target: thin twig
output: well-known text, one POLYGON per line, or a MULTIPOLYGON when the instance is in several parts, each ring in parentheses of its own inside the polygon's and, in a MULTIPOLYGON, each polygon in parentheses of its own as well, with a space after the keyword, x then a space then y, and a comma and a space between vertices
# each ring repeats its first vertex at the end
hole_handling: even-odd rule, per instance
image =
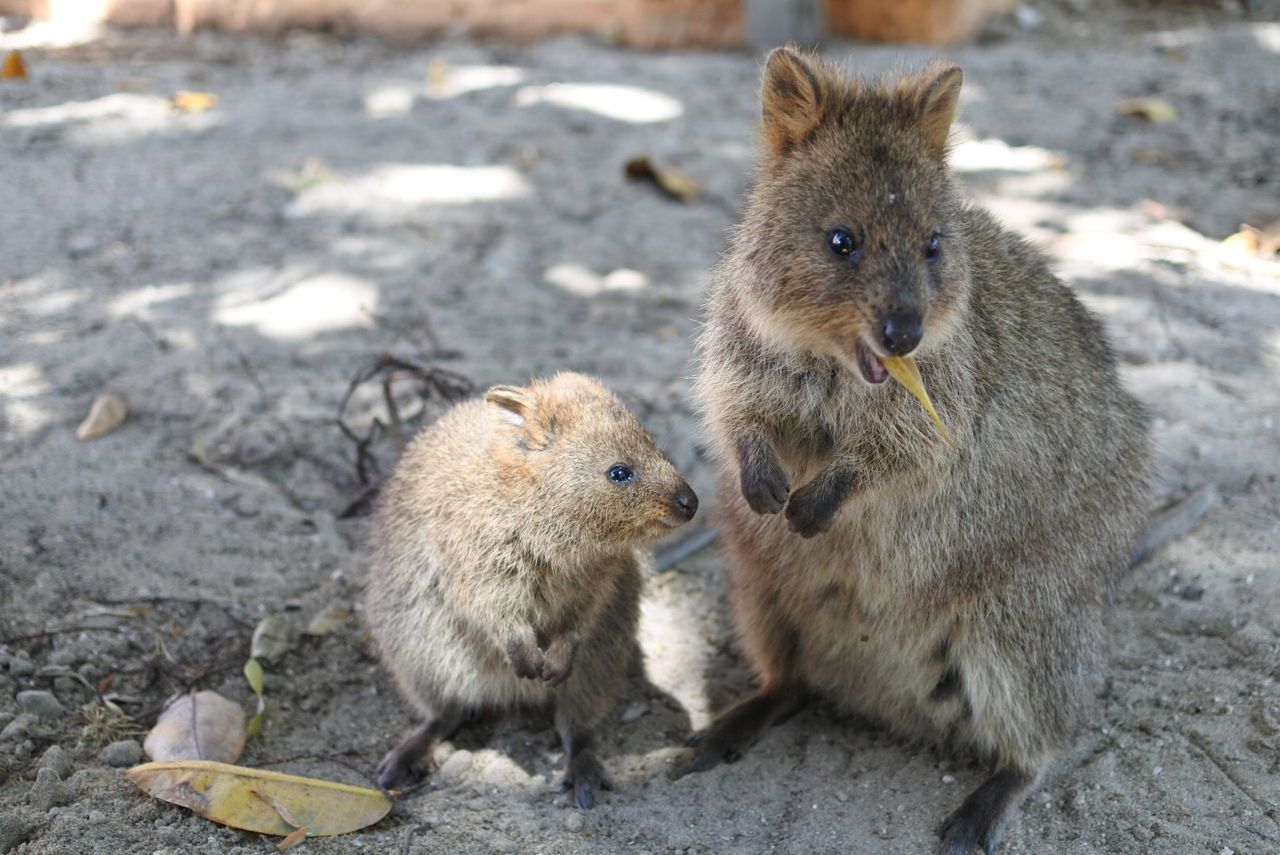
POLYGON ((122 631, 123 627, 91 626, 72 626, 60 628, 48 629, 38 632, 0 639, 0 645, 6 645, 48 637, 86 631, 98 631, 117 632, 122 631))

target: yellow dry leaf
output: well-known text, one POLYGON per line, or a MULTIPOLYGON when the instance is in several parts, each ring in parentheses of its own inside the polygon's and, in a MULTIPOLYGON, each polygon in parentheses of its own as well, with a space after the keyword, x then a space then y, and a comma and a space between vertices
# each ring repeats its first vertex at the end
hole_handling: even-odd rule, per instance
POLYGON ((28 75, 20 53, 16 49, 10 51, 0 69, 0 79, 25 79, 28 75))
POLYGON ((1121 100, 1116 107, 1117 111, 1122 115, 1139 118, 1154 123, 1167 123, 1177 118, 1177 110, 1171 103, 1164 99, 1155 97, 1148 97, 1121 100))
POLYGON ((430 65, 428 71, 428 86, 431 92, 438 96, 443 95, 445 91, 445 86, 449 76, 449 67, 447 62, 441 58, 436 58, 430 65))
POLYGON ((1248 225, 1242 225, 1240 230, 1222 241, 1223 246, 1251 254, 1258 253, 1261 246, 1261 231, 1248 225))
POLYGON ((910 357, 882 357, 880 361, 889 374, 911 392, 920 402, 933 421, 942 439, 953 448, 957 447, 947 431, 926 392, 920 372, 914 359, 910 357))
POLYGON ((265 719, 265 700, 264 696, 265 680, 264 669, 257 659, 251 658, 244 665, 243 672, 257 698, 257 709, 255 714, 248 722, 245 727, 244 736, 245 740, 254 738, 262 729, 265 719))
POLYGON ((170 99, 171 106, 177 110, 185 112, 203 112, 212 109, 218 102, 218 96, 209 92, 181 90, 174 93, 170 99))
POLYGON ((94 400, 86 417, 76 430, 76 437, 82 440, 88 440, 100 437, 119 427, 126 419, 128 411, 127 403, 122 397, 113 393, 102 393, 94 400))
POLYGON ((393 803, 383 792, 373 789, 208 761, 170 761, 136 766, 124 772, 130 781, 155 798, 185 807, 213 821, 232 827, 259 833, 286 836, 305 828, 307 836, 327 836, 348 833, 376 823, 390 811, 393 803))

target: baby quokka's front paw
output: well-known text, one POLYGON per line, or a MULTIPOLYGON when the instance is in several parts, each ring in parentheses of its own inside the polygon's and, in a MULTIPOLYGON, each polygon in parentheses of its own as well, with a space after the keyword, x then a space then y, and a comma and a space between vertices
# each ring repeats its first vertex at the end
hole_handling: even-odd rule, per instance
POLYGON ((541 679, 546 663, 546 658, 533 639, 514 639, 506 645, 505 651, 507 662, 517 676, 526 679, 541 679))
POLYGON ((568 678, 571 672, 578 645, 578 638, 576 633, 558 637, 551 642, 544 653, 532 639, 518 639, 507 644, 506 657, 515 674, 520 678, 541 680, 551 686, 558 686, 568 678))
POLYGON ((546 650, 539 675, 544 682, 553 687, 561 684, 570 677, 579 641, 577 634, 568 634, 553 639, 546 650))

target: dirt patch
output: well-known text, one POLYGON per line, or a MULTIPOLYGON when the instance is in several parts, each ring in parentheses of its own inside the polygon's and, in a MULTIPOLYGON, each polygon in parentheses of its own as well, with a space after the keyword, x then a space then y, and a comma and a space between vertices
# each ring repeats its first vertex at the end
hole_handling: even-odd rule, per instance
MULTIPOLYGON (((134 32, 27 55, 30 80, 0 87, 0 604, 0 852, 268 852, 267 843, 142 798, 106 761, 128 754, 100 747, 133 736, 127 722, 102 720, 96 693, 109 691, 136 721, 148 726, 171 693, 196 685, 253 705, 240 671, 256 620, 278 611, 301 627, 328 605, 355 605, 365 565, 365 517, 340 515, 362 493, 353 444, 334 423, 350 380, 384 354, 450 370, 481 385, 569 368, 596 373, 626 396, 711 508, 714 493, 685 379, 704 286, 750 177, 759 57, 735 54, 636 54, 574 39, 521 47, 448 40, 415 49, 305 35, 269 40, 134 32), (704 186, 688 205, 624 178, 624 164, 638 154, 677 168, 704 186), (100 440, 78 442, 73 430, 102 389, 123 393, 133 408, 126 425, 100 440), (167 101, 175 90, 211 90, 220 100, 209 112, 174 112, 167 101), (50 691, 63 710, 36 717, 17 700, 24 690, 50 691)), ((1275 165, 1280 159, 1280 28, 1216 13, 1096 9, 1089 18, 1041 3, 1039 29, 995 28, 991 42, 950 52, 966 69, 957 167, 976 197, 1053 254, 1057 268, 1106 319, 1130 386, 1152 409, 1162 497, 1213 482, 1223 498, 1199 529, 1137 568, 1121 591, 1109 689, 1075 749, 1058 763, 1007 832, 1005 852, 1262 853, 1280 850, 1280 577, 1280 436, 1280 282, 1274 264, 1220 246, 1242 221, 1261 226, 1280 217, 1275 165), (1120 99, 1156 96, 1171 103, 1177 118, 1160 125, 1117 114, 1120 99)), ((341 839, 307 841, 309 852, 926 851, 935 825, 981 777, 981 770, 814 707, 778 729, 738 764, 674 783, 666 778, 683 738, 750 685, 727 626, 721 555, 714 549, 649 582, 642 629, 648 679, 636 677, 602 741, 618 789, 594 812, 572 810, 555 786, 562 758, 550 728, 535 716, 476 723, 436 753, 442 772, 378 827, 341 839)), ((306 636, 267 676, 271 719, 243 762, 362 784, 411 719, 373 660, 356 617, 323 636, 306 636)), ((926 50, 835 45, 828 54, 868 73, 925 61, 926 50)), ((357 432, 386 408, 378 382, 360 387, 345 412, 357 432)))

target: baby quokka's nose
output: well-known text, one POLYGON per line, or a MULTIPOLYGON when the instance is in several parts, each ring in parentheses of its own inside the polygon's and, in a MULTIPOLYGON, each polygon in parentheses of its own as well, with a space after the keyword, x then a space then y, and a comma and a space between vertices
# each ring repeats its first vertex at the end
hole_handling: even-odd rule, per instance
POLYGON ((676 508, 678 513, 684 517, 686 521, 692 519, 696 513, 699 504, 697 496, 689 486, 685 485, 676 492, 672 497, 672 501, 676 508))
POLYGON ((882 323, 879 332, 881 342, 889 356, 904 356, 913 351, 919 344, 923 336, 922 319, 917 312, 906 311, 890 313, 882 323))

